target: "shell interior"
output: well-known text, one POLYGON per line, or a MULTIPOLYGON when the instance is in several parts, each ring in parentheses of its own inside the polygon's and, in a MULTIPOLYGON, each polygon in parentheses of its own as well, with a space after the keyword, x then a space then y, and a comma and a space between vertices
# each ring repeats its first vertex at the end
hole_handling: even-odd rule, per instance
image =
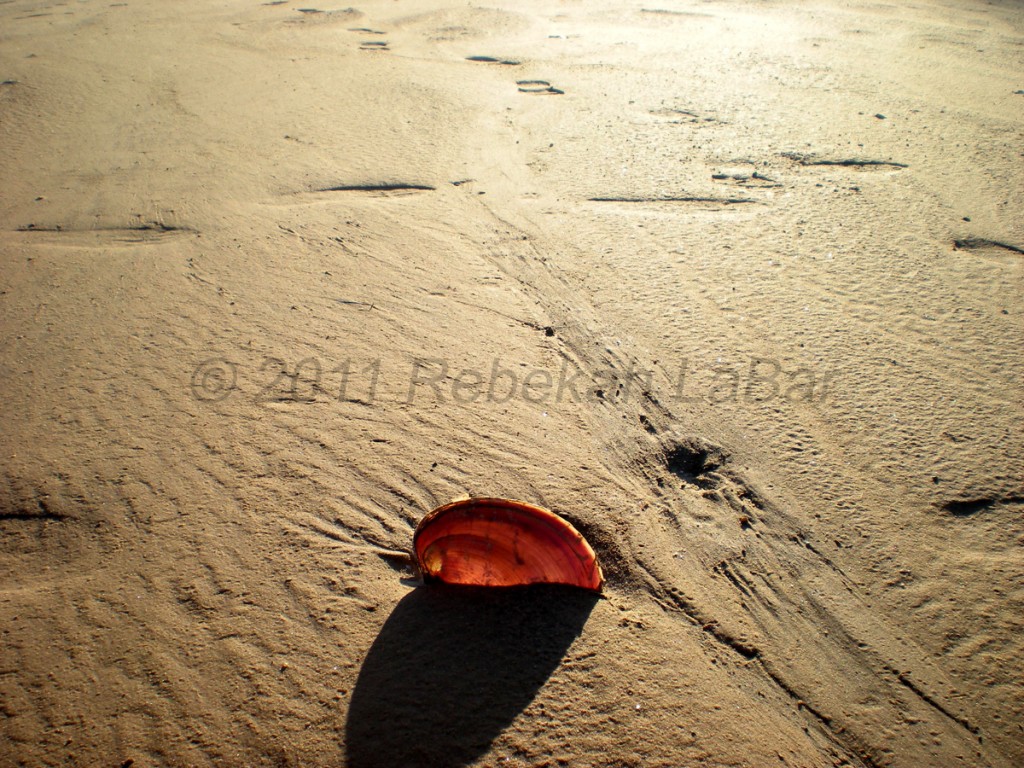
POLYGON ((425 581, 432 579, 454 584, 486 586, 517 586, 533 584, 565 584, 599 592, 603 583, 603 575, 593 550, 580 533, 568 522, 550 511, 518 501, 483 498, 457 501, 435 509, 420 522, 414 537, 415 554, 425 581))

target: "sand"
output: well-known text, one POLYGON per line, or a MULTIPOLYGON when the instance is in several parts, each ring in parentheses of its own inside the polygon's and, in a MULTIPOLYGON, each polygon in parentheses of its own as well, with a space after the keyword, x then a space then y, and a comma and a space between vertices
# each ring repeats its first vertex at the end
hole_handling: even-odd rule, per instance
POLYGON ((656 0, 485 4, 372 0, 350 7, 232 0, 5 2, 0 7, 0 384, 3 397, 0 499, 0 762, 6 765, 695 766, 1007 766, 1024 764, 1024 10, 1010 2, 777 2, 656 0), (479 593, 416 585, 405 558, 422 515, 463 494, 519 498, 560 512, 593 542, 609 579, 600 599, 559 588, 479 593))

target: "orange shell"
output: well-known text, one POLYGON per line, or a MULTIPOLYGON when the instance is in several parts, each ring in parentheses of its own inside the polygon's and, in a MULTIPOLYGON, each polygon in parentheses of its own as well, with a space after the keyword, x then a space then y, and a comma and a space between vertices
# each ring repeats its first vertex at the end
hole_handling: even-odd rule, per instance
POLYGON ((412 544, 423 578, 454 584, 503 587, 536 584, 565 584, 599 592, 604 580, 593 550, 581 534, 568 522, 550 511, 522 502, 497 498, 472 498, 453 502, 437 508, 424 517, 417 527, 412 544))

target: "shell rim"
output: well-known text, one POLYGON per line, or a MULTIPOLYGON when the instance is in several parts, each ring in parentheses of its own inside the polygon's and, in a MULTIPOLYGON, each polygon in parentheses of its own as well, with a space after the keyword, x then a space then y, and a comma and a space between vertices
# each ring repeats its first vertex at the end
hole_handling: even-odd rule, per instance
POLYGON ((596 553, 589 542, 570 521, 552 511, 534 504, 517 500, 498 497, 470 497, 449 502, 434 509, 425 515, 417 525, 413 538, 413 555, 422 576, 427 581, 427 570, 421 558, 417 542, 423 529, 437 518, 454 509, 487 505, 512 508, 531 513, 550 519, 573 535, 592 559, 596 573, 597 586, 593 588, 576 585, 568 585, 598 593, 601 592, 605 582, 605 577, 596 553))

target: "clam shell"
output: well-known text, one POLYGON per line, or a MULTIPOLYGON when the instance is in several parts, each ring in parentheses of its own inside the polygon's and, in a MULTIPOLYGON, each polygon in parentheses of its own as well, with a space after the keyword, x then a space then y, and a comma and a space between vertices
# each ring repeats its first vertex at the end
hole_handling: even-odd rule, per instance
POLYGON ((452 584, 502 587, 536 584, 567 584, 599 593, 604 579, 594 551, 584 538, 570 523, 548 510, 522 502, 497 498, 476 498, 457 501, 441 506, 426 515, 417 527, 412 545, 424 580, 436 580, 452 584))

